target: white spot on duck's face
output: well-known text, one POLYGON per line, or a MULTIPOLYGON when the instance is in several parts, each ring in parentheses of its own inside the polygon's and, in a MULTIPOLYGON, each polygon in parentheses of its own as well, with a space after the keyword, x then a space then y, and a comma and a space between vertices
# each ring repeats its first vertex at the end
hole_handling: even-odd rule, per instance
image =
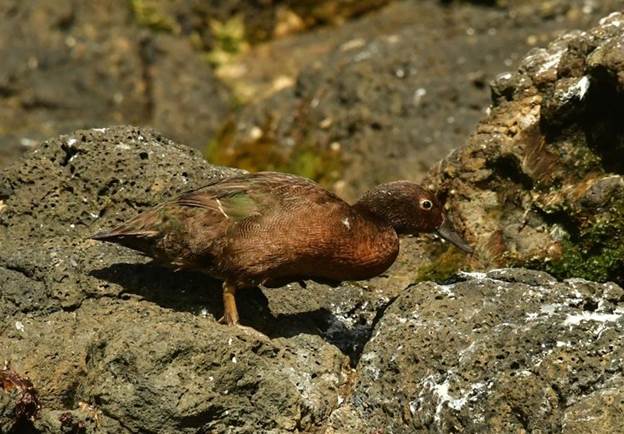
POLYGON ((350 222, 348 217, 346 217, 341 221, 344 226, 345 226, 349 231, 351 227, 350 222))

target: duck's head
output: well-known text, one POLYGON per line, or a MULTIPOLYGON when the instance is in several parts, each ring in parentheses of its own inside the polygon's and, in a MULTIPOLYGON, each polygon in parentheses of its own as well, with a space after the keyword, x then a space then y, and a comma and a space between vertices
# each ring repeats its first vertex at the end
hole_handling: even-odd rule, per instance
POLYGON ((359 209, 370 214, 392 226, 398 234, 436 233, 462 250, 468 253, 472 253, 472 248, 455 231, 446 215, 442 205, 433 193, 410 181, 396 181, 377 186, 363 195, 354 206, 359 209))

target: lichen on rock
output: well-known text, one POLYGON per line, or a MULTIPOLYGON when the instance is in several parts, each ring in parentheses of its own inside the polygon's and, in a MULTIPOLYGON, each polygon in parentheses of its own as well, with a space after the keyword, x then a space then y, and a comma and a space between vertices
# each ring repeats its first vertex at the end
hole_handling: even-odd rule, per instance
POLYGON ((547 273, 518 269, 501 269, 483 273, 462 273, 455 282, 443 285, 427 282, 410 287, 386 310, 364 350, 358 366, 358 381, 348 401, 331 415, 329 433, 382 432, 386 430, 396 433, 433 432, 576 432, 584 427, 591 432, 617 432, 624 421, 620 410, 622 397, 623 347, 617 342, 624 331, 624 289, 614 284, 598 284, 578 279, 559 282, 547 273), (592 418, 593 426, 589 429, 584 415, 592 418), (606 404, 604 411, 596 409, 600 402, 606 404))

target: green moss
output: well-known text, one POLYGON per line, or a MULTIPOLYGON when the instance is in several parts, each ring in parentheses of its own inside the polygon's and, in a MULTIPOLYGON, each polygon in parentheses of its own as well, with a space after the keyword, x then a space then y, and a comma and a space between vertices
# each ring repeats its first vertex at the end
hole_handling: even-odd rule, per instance
POLYGON ((242 16, 235 16, 225 21, 211 20, 210 25, 210 29, 213 41, 212 49, 205 54, 205 58, 211 63, 217 65, 225 64, 231 61, 233 57, 245 51, 249 48, 249 44, 246 38, 245 23, 242 16))
POLYGON ((177 33, 179 29, 177 22, 171 17, 161 13, 156 3, 149 0, 129 0, 130 6, 136 20, 140 25, 156 31, 161 31, 173 33, 177 33))
POLYGON ((558 278, 580 277, 589 280, 598 282, 615 281, 619 283, 623 283, 624 277, 623 267, 624 265, 624 246, 617 247, 601 246, 597 248, 595 252, 587 252, 578 246, 568 241, 563 244, 564 250, 563 255, 557 260, 547 263, 541 268, 558 278))
POLYGON ((598 282, 614 281, 620 284, 624 283, 624 198, 612 203, 601 213, 594 217, 582 227, 578 236, 573 240, 569 239, 562 241, 562 254, 558 259, 542 264, 534 264, 537 268, 541 268, 559 278, 579 277, 598 282))
POLYGON ((432 281, 439 282, 447 280, 459 271, 465 264, 468 256, 455 247, 447 244, 444 245, 441 245, 441 248, 446 249, 442 253, 436 256, 436 259, 419 268, 416 273, 414 284, 423 281, 432 281))

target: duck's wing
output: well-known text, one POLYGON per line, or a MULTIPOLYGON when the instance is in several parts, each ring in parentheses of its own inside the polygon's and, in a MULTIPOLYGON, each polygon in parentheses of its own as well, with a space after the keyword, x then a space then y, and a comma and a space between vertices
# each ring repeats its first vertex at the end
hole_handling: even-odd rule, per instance
POLYGON ((331 193, 327 191, 311 180, 297 176, 278 172, 260 172, 236 176, 198 189, 184 194, 175 200, 176 205, 188 207, 197 207, 217 211, 235 222, 239 222, 245 219, 274 213, 287 211, 295 207, 305 206, 310 202, 321 203, 329 201, 343 201, 331 193))
POLYGON ((100 232, 92 236, 92 239, 119 244, 141 252, 151 257, 161 259, 166 262, 184 262, 184 258, 188 258, 209 251, 213 241, 224 235, 233 221, 224 210, 224 205, 231 208, 226 200, 221 200, 208 192, 193 192, 164 203, 143 212, 128 221, 109 231, 100 232))
POLYGON ((91 239, 110 241, 114 241, 118 238, 124 237, 151 238, 157 237, 170 228, 166 223, 173 219, 177 221, 187 219, 193 215, 202 214, 206 217, 211 217, 215 224, 228 217, 224 212, 223 205, 235 208, 235 206, 229 206, 228 196, 232 198, 236 204, 243 206, 244 202, 240 200, 238 193, 244 192, 242 186, 235 187, 228 179, 213 182, 198 189, 183 194, 172 200, 162 203, 139 214, 130 220, 109 231, 103 231, 93 235, 91 239))
MULTIPOLYGON (((224 236, 230 228, 270 215, 283 213, 296 208, 304 206, 311 201, 340 200, 310 180, 292 175, 273 172, 262 172, 241 175, 214 182, 143 212, 127 222, 110 231, 95 234, 92 239, 113 242, 142 252, 153 257, 163 256, 158 250, 168 249, 174 255, 183 255, 179 251, 189 248, 194 251, 200 251, 208 247, 212 241, 224 236)), ((193 251, 184 254, 192 255, 193 251)))

